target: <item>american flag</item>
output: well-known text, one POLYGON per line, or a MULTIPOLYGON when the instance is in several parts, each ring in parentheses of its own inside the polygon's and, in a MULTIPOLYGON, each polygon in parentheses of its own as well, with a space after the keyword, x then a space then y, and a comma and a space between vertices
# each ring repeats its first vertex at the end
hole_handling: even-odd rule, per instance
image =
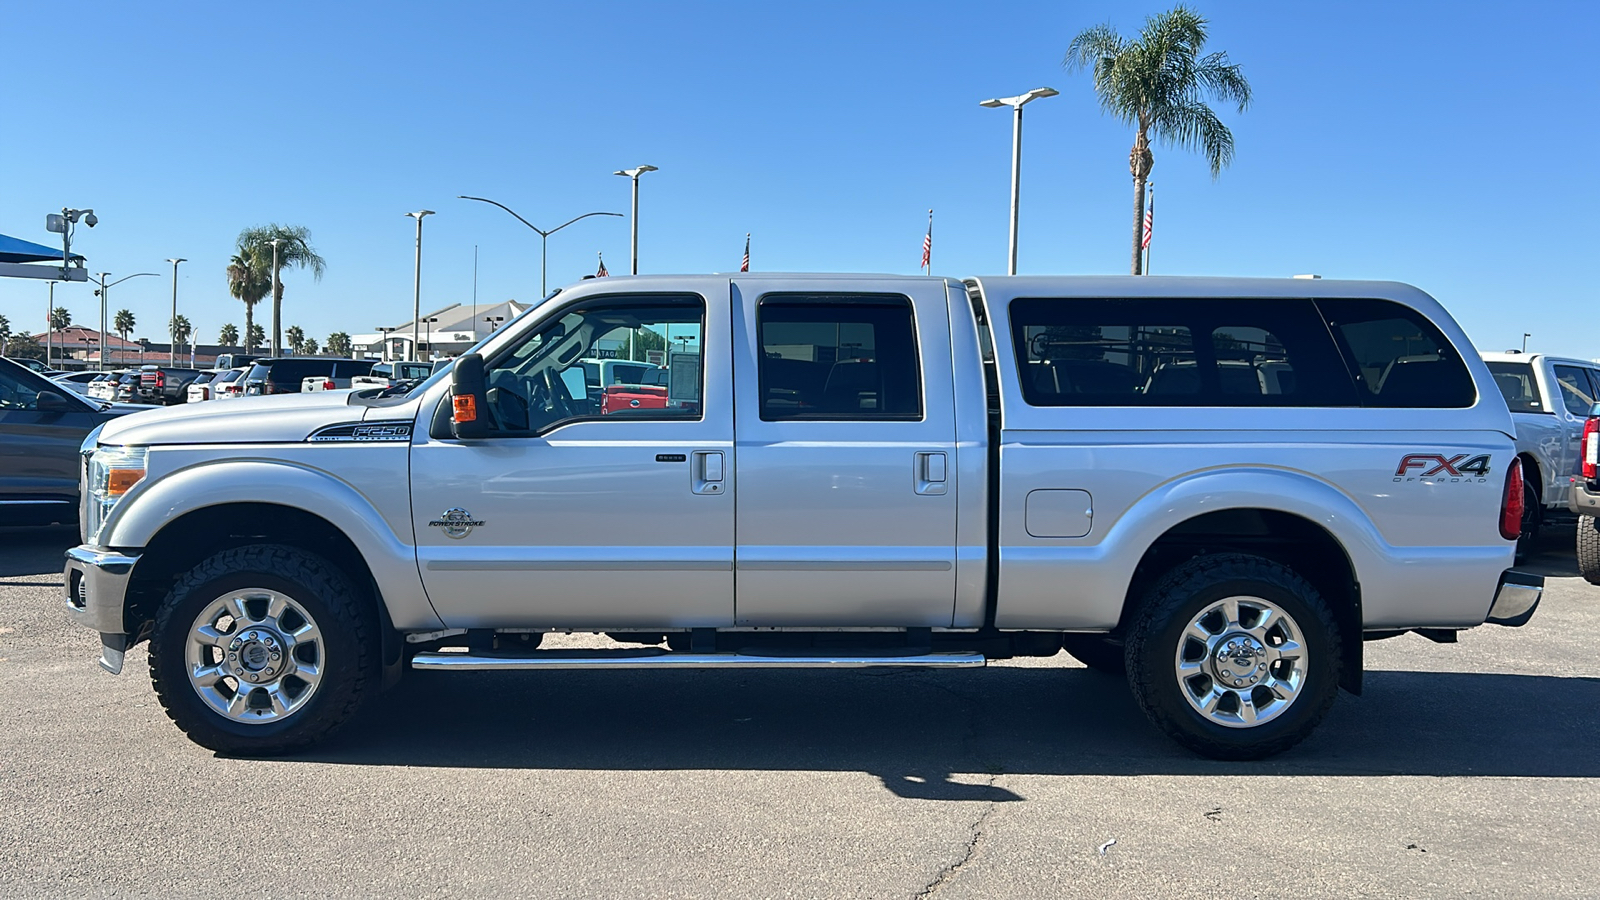
POLYGON ((931 267, 931 242, 932 220, 933 212, 930 208, 928 229, 924 240, 922 250, 921 267, 926 269, 931 267))
POLYGON ((1153 186, 1150 190, 1149 202, 1144 215, 1143 233, 1141 245, 1141 249, 1146 249, 1150 246, 1153 230, 1153 186))
POLYGON ((750 264, 750 234, 747 233, 747 238, 740 270, 742 272, 748 272, 750 264))
POLYGON ((600 258, 598 268, 596 273, 596 277, 608 277, 609 273, 603 261, 603 254, 597 254, 600 258))

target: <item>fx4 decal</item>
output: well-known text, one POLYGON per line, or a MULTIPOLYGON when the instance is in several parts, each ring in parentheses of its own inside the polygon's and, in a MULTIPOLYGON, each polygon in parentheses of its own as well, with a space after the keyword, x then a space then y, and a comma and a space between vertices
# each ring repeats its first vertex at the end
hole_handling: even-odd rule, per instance
POLYGON ((1468 458, 1468 454, 1459 454, 1449 457, 1438 454, 1408 454, 1402 458, 1394 474, 1394 481, 1441 480, 1476 482, 1486 481, 1491 467, 1491 455, 1479 455, 1468 458))

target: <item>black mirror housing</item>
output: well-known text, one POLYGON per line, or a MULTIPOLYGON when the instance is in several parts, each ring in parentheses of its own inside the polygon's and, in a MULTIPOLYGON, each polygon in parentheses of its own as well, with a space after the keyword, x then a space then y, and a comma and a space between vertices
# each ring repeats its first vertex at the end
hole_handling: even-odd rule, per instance
POLYGON ((484 359, 480 354, 472 353, 458 358, 452 371, 451 399, 452 403, 451 432, 458 439, 480 439, 488 436, 489 426, 484 359))

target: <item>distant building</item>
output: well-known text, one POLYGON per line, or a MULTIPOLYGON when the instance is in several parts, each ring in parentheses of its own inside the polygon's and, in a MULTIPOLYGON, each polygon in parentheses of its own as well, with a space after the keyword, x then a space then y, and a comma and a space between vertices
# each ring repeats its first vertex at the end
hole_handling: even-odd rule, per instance
MULTIPOLYGON (((513 300, 491 305, 470 306, 457 303, 423 315, 417 322, 418 359, 427 361, 458 356, 529 308, 530 304, 520 303, 513 300)), ((406 359, 412 339, 413 320, 407 320, 388 330, 352 335, 353 355, 386 359, 406 359)))

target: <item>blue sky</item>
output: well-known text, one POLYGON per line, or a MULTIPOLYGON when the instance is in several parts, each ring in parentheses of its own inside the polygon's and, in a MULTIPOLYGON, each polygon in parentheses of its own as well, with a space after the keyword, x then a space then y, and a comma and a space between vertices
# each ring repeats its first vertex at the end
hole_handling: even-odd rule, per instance
MULTIPOLYGON (((1026 273, 1125 273, 1133 202, 1126 161, 1132 131, 1100 113, 1086 75, 1064 73, 1059 62, 1074 33, 1103 21, 1131 34, 1163 3, 805 3, 312 3, 248 4, 74 4, 69 27, 57 31, 48 15, 0 24, 0 80, 15 94, 0 131, 0 232, 49 244, 42 217, 62 205, 95 207, 103 223, 77 236, 92 271, 163 273, 117 287, 111 305, 137 314, 140 334, 160 338, 172 289, 166 257, 183 256, 179 304, 207 341, 244 311, 226 292, 224 270, 240 228, 275 221, 306 225, 329 266, 324 279, 288 273, 284 317, 320 340, 332 330, 363 331, 410 317, 414 223, 402 213, 427 207, 423 307, 472 302, 473 246, 479 247, 478 302, 537 297, 539 238, 497 208, 454 199, 460 193, 497 198, 544 228, 592 210, 628 212, 629 183, 611 171, 644 163, 661 167, 641 182, 641 272, 735 271, 749 231, 755 270, 916 272, 928 208, 935 209, 934 271, 959 276, 1005 271, 1010 115, 977 102, 1048 84, 1063 93, 1026 108, 1019 271, 1026 273)), ((1600 105, 1591 61, 1594 9, 1585 3, 1199 2, 1192 5, 1212 20, 1210 49, 1226 50, 1252 83, 1256 101, 1247 113, 1222 112, 1237 141, 1236 163, 1215 182, 1194 153, 1156 148, 1157 221, 1151 268, 1158 274, 1290 275, 1400 279, 1443 300, 1481 349, 1506 349, 1532 331, 1531 350, 1600 358, 1591 270, 1599 196, 1592 158, 1600 105)), ((591 274, 600 251, 614 274, 628 269, 628 220, 593 217, 549 238, 551 287, 591 274)), ((42 327, 45 284, 0 278, 0 310, 17 326, 42 327)), ((79 322, 99 322, 90 287, 72 284, 56 294, 79 322)))

